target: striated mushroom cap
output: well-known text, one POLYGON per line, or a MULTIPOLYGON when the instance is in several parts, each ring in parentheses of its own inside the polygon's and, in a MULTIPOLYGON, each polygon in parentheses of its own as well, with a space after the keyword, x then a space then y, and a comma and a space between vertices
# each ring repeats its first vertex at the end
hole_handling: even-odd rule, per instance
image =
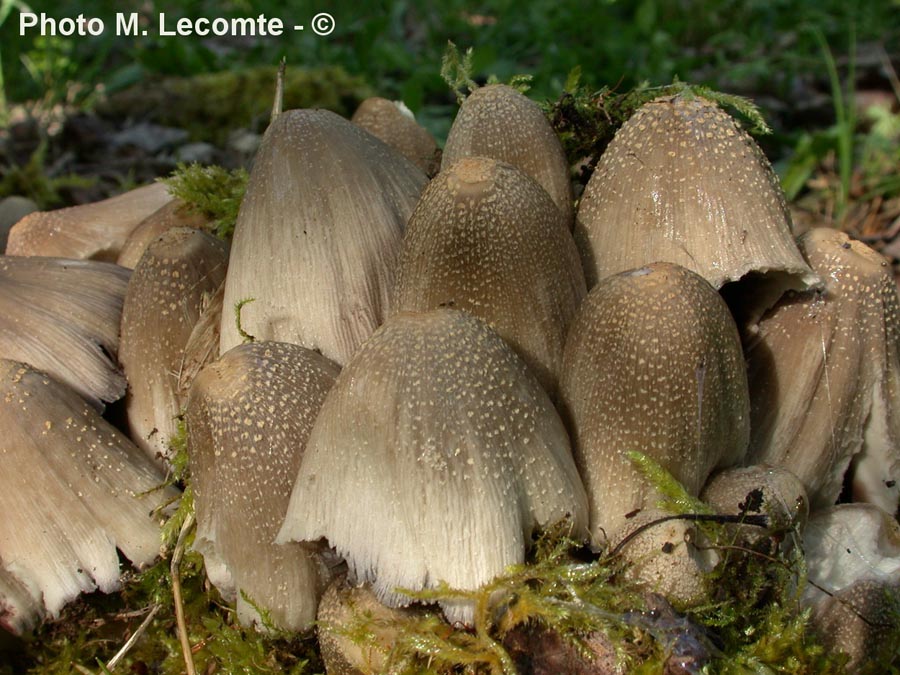
POLYGON ((890 514, 873 505, 865 504, 843 504, 812 514, 803 537, 809 583, 805 588, 802 600, 812 611, 813 623, 832 650, 849 653, 848 673, 860 672, 862 667, 890 663, 895 651, 900 605, 900 526, 890 514))
POLYGON ((888 262, 874 250, 836 230, 816 227, 797 241, 813 268, 825 282, 824 290, 785 297, 760 323, 758 334, 747 350, 752 407, 751 440, 748 454, 750 462, 775 464, 790 470, 805 484, 813 510, 834 504, 841 492, 845 474, 852 463, 853 499, 869 501, 892 513, 897 510, 900 473, 900 305, 888 262))
POLYGON ((159 553, 160 529, 150 512, 178 495, 174 488, 156 489, 164 480, 161 473, 144 454, 104 420, 72 390, 25 364, 0 358, 0 465, 0 559, 1 622, 16 631, 29 625, 35 604, 42 604, 46 612, 55 617, 64 604, 83 592, 99 589, 107 593, 119 587, 119 561, 116 548, 137 567, 150 563, 159 553), (23 588, 33 600, 23 597, 23 588))
POLYGON ((180 199, 173 199, 142 220, 130 234, 124 243, 117 259, 117 264, 131 269, 135 268, 148 245, 167 231, 175 227, 184 227, 196 229, 201 229, 209 222, 208 218, 193 209, 180 199))
POLYGON ((70 386, 97 408, 122 396, 125 392, 125 380, 114 360, 120 344, 118 332, 125 292, 130 274, 128 270, 108 263, 51 258, 0 256, 0 357, 29 363, 70 386))
POLYGON ((135 443, 152 457, 168 457, 168 441, 176 432, 176 418, 179 413, 178 382, 186 345, 206 300, 224 281, 227 263, 227 247, 221 240, 200 231, 187 228, 172 228, 149 245, 133 273, 127 289, 122 316, 119 358, 128 381, 126 412, 130 434, 135 443))
POLYGON ((580 202, 575 231, 589 288, 610 275, 657 261, 676 263, 702 275, 716 290, 753 272, 765 276, 761 311, 772 304, 786 289, 805 289, 818 282, 794 245, 788 211, 778 180, 761 150, 727 113, 710 101, 697 97, 661 97, 641 107, 620 129, 601 158, 580 202))
POLYGON ((186 409, 190 463, 198 526, 195 549, 221 563, 227 576, 210 576, 226 597, 237 600, 238 616, 244 625, 260 621, 244 594, 270 614, 277 627, 292 631, 307 629, 315 619, 318 597, 317 568, 313 554, 296 543, 272 544, 283 521, 306 442, 322 403, 338 374, 338 366, 315 352, 287 343, 256 342, 238 346, 202 370, 192 386, 186 409))
MULTIPOLYGON (((443 580, 455 588, 476 589, 512 564, 522 562, 531 530, 571 517, 576 537, 586 529, 586 498, 570 454, 565 430, 546 393, 502 339, 476 318, 450 309, 419 314, 404 313, 393 316, 368 340, 339 376, 313 428, 278 541, 328 539, 360 581, 371 582, 379 599, 394 607, 409 602, 397 589, 436 588, 443 580)), ((473 607, 463 601, 442 604, 450 620, 471 621, 473 607)))
POLYGON ((464 157, 490 157, 516 166, 540 184, 562 212, 567 225, 572 223, 574 215, 573 197, 568 164, 561 143, 538 105, 508 85, 496 84, 477 88, 464 101, 450 130, 443 153, 441 166, 445 169, 464 157))
POLYGON ((163 183, 154 183, 99 202, 51 211, 34 212, 23 218, 10 230, 6 251, 7 255, 60 257, 75 259, 90 259, 115 262, 131 232, 147 217, 173 199, 163 183))
POLYGON ((423 127, 416 122, 413 113, 401 102, 394 102, 378 97, 372 97, 363 101, 353 114, 351 121, 395 149, 417 166, 428 176, 435 176, 440 166, 440 152, 432 135, 423 127))
POLYGON ((396 311, 423 311, 444 306, 464 310, 484 320, 506 340, 533 370, 549 393, 555 394, 567 328, 586 291, 577 250, 560 212, 543 189, 520 170, 508 164, 485 158, 464 158, 444 170, 428 185, 410 220, 401 251, 394 301, 396 311))
POLYGON ((626 514, 654 504, 654 489, 633 466, 626 453, 637 450, 662 465, 695 497, 713 469, 738 463, 745 453, 749 432, 749 403, 743 357, 736 326, 719 294, 697 274, 671 263, 658 263, 610 277, 594 287, 582 304, 569 330, 559 390, 573 435, 573 449, 590 501, 592 541, 599 546, 625 523, 626 514))
MULTIPOLYGON (((404 157, 368 133, 331 112, 320 110, 295 110, 282 113, 268 128, 254 163, 236 226, 223 306, 230 309, 243 299, 256 299, 242 309, 242 328, 258 339, 284 341, 319 350, 327 357, 343 365, 386 317, 403 230, 427 178, 404 157)), ((223 353, 242 341, 230 311, 223 314, 220 348, 223 353)))

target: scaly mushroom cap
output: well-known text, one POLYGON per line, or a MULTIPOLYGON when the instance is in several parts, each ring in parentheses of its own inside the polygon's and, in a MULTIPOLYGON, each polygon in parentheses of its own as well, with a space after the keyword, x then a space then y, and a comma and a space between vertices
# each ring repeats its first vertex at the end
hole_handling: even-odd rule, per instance
POLYGON ((127 379, 126 411, 131 438, 153 458, 167 457, 169 453, 168 441, 176 432, 176 417, 180 412, 178 393, 179 370, 183 363, 185 346, 199 317, 204 301, 224 281, 227 262, 227 249, 222 241, 205 233, 187 228, 174 228, 165 233, 147 247, 130 280, 123 307, 119 358, 127 379))
POLYGON ((150 514, 153 510, 178 495, 172 488, 157 490, 164 478, 149 459, 72 390, 26 364, 0 359, 0 488, 0 558, 4 575, 15 580, 5 585, 14 587, 13 597, 0 597, 0 607, 13 607, 12 616, 0 620, 15 629, 31 623, 24 612, 32 610, 20 597, 23 587, 37 604, 41 603, 50 615, 56 616, 63 605, 84 591, 116 589, 119 579, 119 562, 116 547, 137 567, 150 563, 159 554, 159 525, 150 514))
POLYGON ((318 351, 342 365, 382 322, 388 311, 397 258, 405 225, 427 180, 426 176, 400 154, 364 130, 325 110, 294 110, 283 113, 269 126, 256 157, 237 221, 225 294, 220 346, 222 354, 242 341, 230 309, 243 299, 256 299, 242 308, 242 329, 259 339, 292 342, 318 351))
MULTIPOLYGON (((522 562, 531 530, 571 516, 576 537, 583 534, 586 524, 586 501, 563 426, 544 390, 502 339, 475 317, 449 309, 425 313, 395 315, 369 339, 343 371, 326 399, 310 437, 278 541, 328 539, 361 581, 370 581, 380 599, 393 607, 410 601, 395 589, 435 588, 442 580, 457 588, 475 589, 503 571, 507 565, 522 562)), ((470 603, 443 603, 450 620, 470 621, 473 611, 470 603)))
POLYGON ((535 180, 546 190, 562 213, 567 225, 572 223, 574 215, 573 197, 568 165, 561 143, 538 105, 516 90, 506 85, 498 84, 481 87, 472 92, 463 103, 448 135, 442 158, 442 169, 465 157, 490 157, 516 166, 535 180))
MULTIPOLYGON (((242 598, 245 593, 257 606, 269 611, 274 622, 281 629, 295 631, 308 628, 315 619, 318 596, 316 563, 309 551, 294 543, 281 545, 272 543, 283 521, 309 433, 321 405, 339 371, 338 366, 315 352, 287 343, 257 342, 238 346, 202 370, 192 385, 186 411, 190 463, 198 526, 195 549, 225 565, 231 584, 221 590, 229 597, 237 596, 238 616, 245 625, 259 620, 254 608, 242 598)), ((221 577, 213 582, 223 584, 221 577)))
POLYGON ((175 227, 183 227, 197 229, 201 229, 209 222, 209 218, 192 209, 186 203, 179 199, 173 199, 141 221, 131 233, 123 245, 117 260, 117 264, 133 270, 138 263, 148 245, 167 231, 175 227))
POLYGON ((803 594, 803 603, 813 609, 813 623, 831 649, 849 654, 848 672, 859 672, 862 666, 890 662, 895 653, 900 605, 900 527, 891 515, 875 506, 867 504, 843 504, 813 514, 803 536, 809 582, 803 594))
POLYGON ((590 500, 592 540, 599 545, 625 522, 626 513, 655 504, 653 487, 636 471, 626 453, 633 450, 645 454, 667 469, 692 494, 696 496, 713 468, 738 463, 745 453, 749 432, 749 403, 743 357, 736 326, 719 294, 697 274, 670 263, 658 263, 607 278, 589 293, 571 325, 565 349, 560 391, 573 435, 573 449, 590 500))
POLYGON ((771 278, 763 305, 770 306, 786 289, 805 289, 818 282, 794 245, 788 212, 778 180, 758 146, 728 114, 706 99, 679 96, 659 98, 643 106, 621 127, 600 160, 579 204, 575 232, 589 288, 607 276, 656 261, 674 262, 700 274, 717 289, 754 271, 771 278))
POLYGON ((412 113, 402 102, 394 102, 378 97, 371 97, 362 102, 352 116, 351 121, 394 148, 417 166, 428 176, 435 176, 440 166, 440 152, 432 135, 416 122, 412 113))
POLYGON ((125 380, 114 360, 119 346, 118 329, 130 271, 108 263, 53 258, 0 256, 0 357, 29 363, 71 386, 96 407, 118 399, 125 393, 125 380))
POLYGON ((163 183, 154 183, 99 202, 51 211, 31 213, 18 222, 10 231, 6 251, 7 255, 26 256, 45 256, 78 259, 90 259, 115 262, 131 232, 148 216, 173 199, 163 183))
POLYGON ((552 396, 556 390, 566 330, 586 290, 577 250, 560 212, 544 190, 528 176, 511 165, 484 158, 464 158, 443 171, 428 185, 410 220, 403 243, 394 298, 395 311, 423 311, 444 306, 464 310, 484 320, 506 340, 529 365, 552 396))
POLYGON ((794 473, 806 485, 813 509, 830 506, 837 500, 851 459, 854 499, 874 502, 892 514, 897 510, 900 472, 900 307, 889 264, 881 255, 836 229, 820 228, 811 230, 797 241, 812 266, 825 282, 825 289, 786 297, 761 321, 758 334, 747 350, 752 407, 750 462, 780 465, 794 473))

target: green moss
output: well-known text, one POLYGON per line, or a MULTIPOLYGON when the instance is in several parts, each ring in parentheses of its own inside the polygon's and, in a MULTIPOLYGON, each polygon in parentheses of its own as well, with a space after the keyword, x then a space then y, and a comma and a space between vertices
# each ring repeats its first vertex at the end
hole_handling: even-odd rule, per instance
POLYGON ((2 167, 0 185, 0 198, 12 195, 27 197, 33 201, 43 210, 60 206, 65 201, 61 192, 67 189, 89 187, 96 182, 96 178, 89 178, 73 174, 50 176, 46 170, 47 140, 43 139, 25 164, 2 167))
MULTIPOLYGON (((188 130, 193 139, 223 144, 234 129, 249 128, 260 131, 267 126, 272 108, 277 71, 277 66, 262 66, 197 75, 187 78, 165 78, 143 82, 132 88, 114 95, 97 109, 100 113, 120 117, 131 117, 188 130)), ((349 75, 343 68, 334 66, 314 68, 294 67, 289 65, 286 72, 284 92, 284 108, 325 108, 349 117, 360 102, 374 93, 361 78, 349 75)))
POLYGON ((185 202, 190 209, 208 218, 210 231, 223 240, 228 240, 232 237, 239 210, 247 186, 248 174, 244 169, 228 170, 218 166, 205 166, 195 163, 188 165, 180 163, 169 177, 161 180, 173 196, 185 202))

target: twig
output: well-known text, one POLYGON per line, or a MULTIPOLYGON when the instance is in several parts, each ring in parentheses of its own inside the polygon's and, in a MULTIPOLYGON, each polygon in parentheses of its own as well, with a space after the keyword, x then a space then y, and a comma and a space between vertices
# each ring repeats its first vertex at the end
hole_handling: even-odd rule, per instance
POLYGON ((181 590, 180 573, 180 564, 184 553, 187 537, 195 522, 194 514, 190 513, 186 518, 181 528, 173 553, 170 568, 172 586, 176 621, 179 639, 182 649, 187 675, 196 675, 186 624, 181 590))
POLYGON ((106 669, 112 671, 130 650, 141 636, 147 629, 155 616, 162 606, 156 603, 152 608, 138 628, 125 643, 122 647, 106 664, 106 669))
POLYGON ((283 111, 284 85, 286 66, 286 57, 283 57, 279 65, 276 80, 276 89, 270 121, 271 125, 283 111))

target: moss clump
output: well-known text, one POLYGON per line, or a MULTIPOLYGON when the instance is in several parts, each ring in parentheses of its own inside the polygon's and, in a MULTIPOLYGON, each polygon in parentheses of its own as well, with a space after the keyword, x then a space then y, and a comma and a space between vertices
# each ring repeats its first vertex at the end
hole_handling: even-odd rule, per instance
MULTIPOLYGON (((131 117, 188 130, 193 139, 222 144, 233 130, 239 128, 265 129, 270 117, 277 73, 276 65, 197 75, 189 78, 172 77, 148 81, 112 96, 97 108, 100 114, 116 117, 131 117)), ((316 107, 329 109, 348 118, 362 100, 373 95, 371 88, 360 78, 349 75, 343 68, 330 66, 317 68, 291 67, 287 69, 284 87, 284 109, 316 107)))
POLYGON ((56 176, 48 175, 46 165, 48 146, 47 140, 43 139, 24 165, 0 167, 0 198, 11 195, 17 195, 29 198, 42 210, 59 206, 65 202, 62 192, 68 189, 90 187, 95 183, 97 179, 84 177, 74 174, 67 174, 56 176))
POLYGON ((195 163, 187 165, 179 162, 175 171, 167 178, 161 179, 173 196, 185 202, 189 209, 208 218, 210 231, 221 239, 228 240, 232 237, 239 210, 247 186, 248 174, 245 169, 228 170, 218 166, 205 166, 195 163))

